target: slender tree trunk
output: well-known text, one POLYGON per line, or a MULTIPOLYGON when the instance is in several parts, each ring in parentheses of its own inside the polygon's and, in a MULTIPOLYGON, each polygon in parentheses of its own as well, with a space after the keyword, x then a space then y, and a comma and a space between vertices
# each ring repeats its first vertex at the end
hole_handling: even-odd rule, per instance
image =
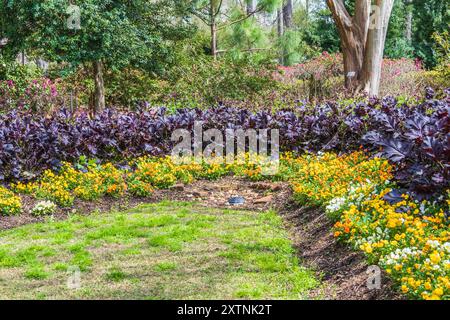
POLYGON ((94 62, 93 61, 94 79, 95 84, 94 103, 94 113, 96 113, 102 111, 105 107, 105 92, 103 74, 103 62, 99 60, 98 60, 94 62))
POLYGON ((217 58, 217 31, 215 21, 211 26, 211 47, 212 55, 215 61, 217 58))
POLYGON ((283 22, 285 30, 288 29, 289 29, 292 27, 293 9, 293 4, 292 0, 286 0, 282 10, 283 10, 283 22))
POLYGON ((394 0, 376 0, 375 3, 379 11, 374 13, 375 17, 370 26, 368 33, 362 76, 361 87, 365 92, 371 96, 376 96, 379 94, 379 90, 381 77, 381 72, 385 43, 389 21, 392 11, 394 0))
POLYGON ((306 22, 309 23, 310 11, 310 2, 309 0, 305 0, 305 4, 304 8, 306 12, 306 22))
POLYGON ((247 14, 249 15, 253 13, 255 11, 256 7, 256 0, 247 0, 247 14))
MULTIPOLYGON (((285 35, 287 31, 292 28, 293 12, 293 4, 292 0, 286 0, 282 9, 283 27, 283 31, 285 35)), ((290 55, 290 51, 289 53, 286 47, 282 52, 284 65, 290 65, 291 63, 289 55, 290 55)))
POLYGON ((413 16, 412 11, 409 11, 407 14, 406 23, 406 27, 405 36, 407 40, 408 43, 411 43, 412 39, 412 20, 413 16))
POLYGON ((283 26, 283 21, 281 9, 277 9, 277 33, 279 38, 281 38, 284 33, 283 26))
POLYGON ((215 61, 217 58, 217 30, 216 17, 215 10, 214 1, 210 1, 210 18, 211 26, 210 24, 211 42, 211 53, 215 61))
POLYGON ((412 40, 412 23, 413 17, 412 0, 406 0, 405 2, 407 14, 406 19, 406 23, 405 38, 406 38, 408 43, 411 44, 412 40))
POLYGON ((405 0, 406 16, 406 21, 405 38, 407 39, 408 43, 411 43, 412 39, 412 30, 413 10, 413 0, 405 0))
MULTIPOLYGON (((282 9, 278 8, 280 9, 277 9, 277 30, 279 40, 282 37, 284 33, 283 22, 282 9)), ((284 53, 280 53, 279 63, 282 65, 284 64, 284 53)))

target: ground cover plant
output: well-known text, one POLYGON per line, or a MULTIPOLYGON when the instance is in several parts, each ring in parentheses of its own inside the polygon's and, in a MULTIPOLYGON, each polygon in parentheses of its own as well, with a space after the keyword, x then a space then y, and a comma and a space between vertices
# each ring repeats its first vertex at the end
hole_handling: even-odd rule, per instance
POLYGON ((11 230, 1 232, 0 267, 0 298, 17 299, 172 299, 305 299, 309 290, 317 286, 318 282, 313 273, 300 267, 280 217, 273 211, 259 213, 248 211, 225 210, 204 208, 192 203, 163 202, 157 204, 145 205, 123 212, 85 216, 74 215, 65 221, 53 221, 25 226, 11 230), (67 290, 67 281, 75 271, 81 272, 80 279, 82 286, 79 290, 67 290))
POLYGON ((404 294, 416 299, 437 300, 450 298, 450 240, 449 225, 447 216, 450 201, 447 195, 447 205, 438 205, 425 201, 420 202, 412 199, 406 194, 398 196, 393 201, 392 196, 393 188, 389 186, 375 186, 367 185, 355 189, 352 193, 334 202, 340 201, 339 207, 333 210, 333 215, 341 215, 335 226, 335 236, 348 242, 358 249, 364 250, 370 261, 380 264, 391 277, 397 281, 404 294))

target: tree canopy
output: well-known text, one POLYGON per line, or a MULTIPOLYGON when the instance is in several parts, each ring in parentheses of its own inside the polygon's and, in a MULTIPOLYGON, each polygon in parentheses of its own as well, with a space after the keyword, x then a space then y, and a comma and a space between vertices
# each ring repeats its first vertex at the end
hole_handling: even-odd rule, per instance
POLYGON ((60 0, 43 1, 21 0, 2 1, 0 9, 4 14, 3 22, 4 36, 8 38, 10 42, 8 46, 10 54, 15 54, 22 50, 33 51, 53 61, 64 62, 73 67, 86 62, 102 60, 110 67, 115 68, 131 65, 149 70, 159 70, 165 61, 170 58, 170 41, 176 41, 188 35, 192 28, 178 1, 166 0, 156 2, 146 1, 87 0, 76 2, 80 10, 80 28, 72 28, 68 26, 72 13, 67 10, 74 1, 60 0))

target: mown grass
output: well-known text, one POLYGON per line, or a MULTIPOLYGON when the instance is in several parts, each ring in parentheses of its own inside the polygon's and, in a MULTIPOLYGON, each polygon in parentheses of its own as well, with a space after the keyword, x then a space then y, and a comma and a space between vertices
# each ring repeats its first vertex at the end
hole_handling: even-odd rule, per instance
POLYGON ((0 299, 230 299, 241 298, 270 299, 305 299, 309 290, 319 284, 313 273, 300 267, 279 215, 271 211, 262 213, 202 208, 194 203, 163 202, 156 204, 143 205, 130 211, 86 216, 75 215, 64 221, 49 221, 0 232, 0 299), (75 274, 81 275, 79 285, 75 288, 67 284, 69 279, 73 279, 75 274))

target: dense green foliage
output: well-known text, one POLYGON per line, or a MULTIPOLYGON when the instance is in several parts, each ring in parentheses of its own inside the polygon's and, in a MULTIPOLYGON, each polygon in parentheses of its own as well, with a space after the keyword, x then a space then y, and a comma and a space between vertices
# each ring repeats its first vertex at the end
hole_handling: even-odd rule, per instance
POLYGON ((441 33, 449 30, 450 12, 450 2, 443 0, 414 0, 413 18, 414 20, 413 41, 413 46, 415 50, 415 55, 421 59, 430 67, 436 65, 438 61, 438 56, 437 52, 433 50, 434 45, 433 34, 437 32, 441 33))
POLYGON ((68 68, 73 68, 83 63, 99 60, 106 62, 111 68, 122 68, 126 66, 132 66, 152 70, 161 70, 163 62, 170 58, 170 50, 167 45, 167 40, 175 41, 186 36, 190 28, 185 19, 175 19, 177 12, 175 2, 170 0, 156 2, 136 1, 126 3, 122 1, 106 1, 90 0, 80 2, 80 23, 79 28, 68 28, 71 16, 67 11, 71 2, 64 0, 41 1, 17 0, 2 3, 1 10, 5 16, 3 20, 4 36, 9 39, 6 54, 14 54, 22 50, 32 51, 53 61, 64 62, 68 68))

